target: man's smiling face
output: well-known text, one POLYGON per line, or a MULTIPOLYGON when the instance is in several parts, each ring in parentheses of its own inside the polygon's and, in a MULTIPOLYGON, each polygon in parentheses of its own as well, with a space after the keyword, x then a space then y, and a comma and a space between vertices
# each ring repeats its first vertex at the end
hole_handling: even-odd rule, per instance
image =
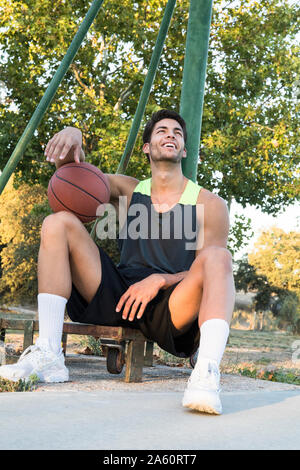
POLYGON ((150 160, 157 161, 170 161, 175 163, 181 161, 182 158, 186 156, 184 137, 183 130, 179 123, 173 119, 166 118, 159 121, 154 126, 151 136, 150 142, 144 144, 143 149, 144 153, 149 154, 150 160))

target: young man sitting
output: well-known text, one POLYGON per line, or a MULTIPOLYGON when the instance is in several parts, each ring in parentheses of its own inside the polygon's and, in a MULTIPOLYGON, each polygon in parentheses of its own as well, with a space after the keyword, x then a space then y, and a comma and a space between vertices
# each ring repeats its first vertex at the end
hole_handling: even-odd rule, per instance
MULTIPOLYGON (((189 357, 199 349, 197 361, 189 379, 183 398, 183 406, 208 413, 221 414, 222 408, 219 393, 219 367, 226 345, 234 303, 235 293, 230 253, 227 249, 229 218, 227 207, 223 199, 188 179, 182 173, 181 161, 186 157, 185 143, 187 139, 186 126, 183 118, 174 111, 160 110, 147 122, 143 135, 143 152, 147 155, 151 168, 151 178, 143 181, 124 175, 108 175, 111 191, 111 203, 118 211, 120 198, 127 203, 127 219, 119 234, 121 250, 120 261, 117 267, 105 252, 93 241, 85 227, 75 215, 64 211, 49 215, 43 222, 38 263, 38 288, 39 338, 17 364, 0 366, 0 376, 13 380, 24 378, 35 372, 45 382, 68 381, 68 374, 61 348, 61 341, 65 307, 72 321, 113 326, 118 325, 141 329, 146 337, 153 340, 163 349, 178 357, 189 357), (137 216, 140 222, 140 235, 132 236, 129 229, 137 226, 137 216), (135 207, 145 207, 142 215, 135 207)), ((82 134, 78 128, 67 127, 54 136, 47 145, 44 155, 58 168, 65 163, 83 161, 82 134)))

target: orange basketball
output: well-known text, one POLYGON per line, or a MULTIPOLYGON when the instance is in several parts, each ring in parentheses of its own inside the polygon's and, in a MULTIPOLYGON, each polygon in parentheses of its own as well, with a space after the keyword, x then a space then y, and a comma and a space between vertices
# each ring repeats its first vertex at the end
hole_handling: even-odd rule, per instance
POLYGON ((84 223, 92 221, 97 218, 96 211, 99 206, 110 201, 110 189, 108 177, 99 169, 90 163, 85 162, 77 163, 73 162, 61 166, 53 175, 49 182, 48 189, 48 198, 50 206, 53 212, 68 211, 74 214, 84 223))

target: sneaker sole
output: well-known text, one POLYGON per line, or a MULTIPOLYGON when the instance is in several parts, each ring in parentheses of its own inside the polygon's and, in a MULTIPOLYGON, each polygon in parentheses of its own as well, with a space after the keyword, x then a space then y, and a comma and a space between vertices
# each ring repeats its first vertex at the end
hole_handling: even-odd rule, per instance
POLYGON ((191 396, 185 397, 184 395, 182 402, 183 407, 205 413, 217 415, 222 415, 222 407, 219 398, 216 397, 217 403, 213 403, 212 397, 206 393, 201 396, 198 392, 197 394, 188 394, 191 396))
POLYGON ((47 375, 42 373, 37 374, 39 378, 39 381, 45 383, 60 383, 67 382, 69 379, 69 374, 67 370, 63 371, 59 372, 61 373, 56 373, 52 375, 50 374, 47 375))
MULTIPOLYGON (((41 374, 37 374, 39 379, 39 382, 44 383, 61 383, 69 381, 69 374, 67 373, 62 373, 64 374, 59 374, 52 376, 53 375, 48 376, 41 374)), ((20 380, 25 380, 25 382, 29 382, 29 378, 28 376, 22 377, 13 377, 8 375, 10 374, 4 375, 6 374, 1 374, 0 378, 11 381, 16 383, 20 380)))
POLYGON ((69 380, 69 378, 61 377, 49 377, 51 378, 47 378, 40 380, 40 382, 47 383, 59 383, 68 382, 69 380))
POLYGON ((216 410, 208 405, 194 402, 189 402, 191 403, 183 404, 183 407, 193 410, 205 413, 217 415, 221 415, 223 413, 216 410))

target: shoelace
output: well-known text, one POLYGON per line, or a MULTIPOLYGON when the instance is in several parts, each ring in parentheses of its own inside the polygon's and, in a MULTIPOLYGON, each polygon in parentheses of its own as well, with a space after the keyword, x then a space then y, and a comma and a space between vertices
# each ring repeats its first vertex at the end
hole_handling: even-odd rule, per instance
POLYGON ((220 389, 218 385, 219 379, 219 375, 217 371, 213 368, 211 367, 210 366, 205 374, 203 374, 203 371, 199 370, 201 369, 196 367, 193 371, 188 381, 189 384, 197 384, 198 381, 201 381, 201 385, 205 388, 211 388, 211 387, 215 388, 219 391, 220 389))
POLYGON ((33 352, 39 347, 35 345, 31 345, 25 349, 21 355, 19 359, 19 362, 23 360, 25 355, 26 355, 31 352, 33 352))
POLYGON ((47 355, 48 351, 44 350, 37 345, 31 345, 25 349, 21 355, 18 362, 20 362, 25 359, 26 359, 29 353, 32 354, 30 358, 31 362, 36 362, 37 365, 41 364, 46 355, 47 355))

